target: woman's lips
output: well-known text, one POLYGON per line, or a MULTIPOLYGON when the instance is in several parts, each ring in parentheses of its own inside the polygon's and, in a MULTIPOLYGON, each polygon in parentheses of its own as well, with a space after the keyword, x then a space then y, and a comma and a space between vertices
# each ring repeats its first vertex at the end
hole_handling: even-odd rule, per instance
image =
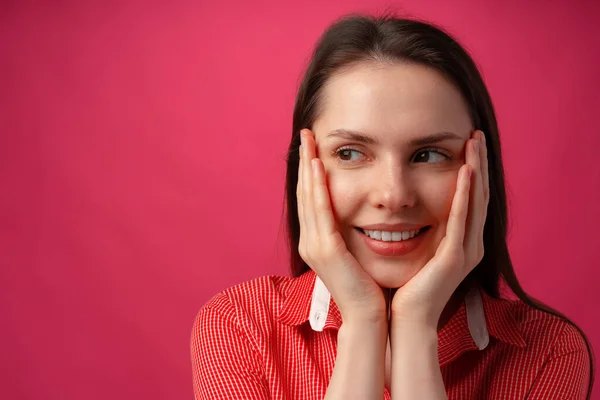
POLYGON ((430 226, 426 226, 417 236, 409 239, 396 242, 392 241, 384 241, 373 239, 366 235, 362 229, 358 228, 357 229, 368 248, 372 250, 375 253, 382 256, 401 256, 409 253, 416 249, 424 239, 430 229, 430 226))

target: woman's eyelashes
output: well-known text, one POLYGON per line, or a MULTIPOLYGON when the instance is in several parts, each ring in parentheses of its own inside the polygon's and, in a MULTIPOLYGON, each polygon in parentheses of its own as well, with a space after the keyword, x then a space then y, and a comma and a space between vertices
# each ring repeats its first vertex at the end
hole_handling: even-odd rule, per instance
POLYGON ((342 147, 334 150, 333 155, 337 158, 338 162, 342 163, 351 163, 356 162, 356 159, 351 156, 356 155, 364 157, 364 154, 358 150, 348 147, 342 147))
MULTIPOLYGON (((429 153, 438 155, 439 160, 438 163, 444 161, 449 160, 453 157, 448 153, 437 148, 429 148, 427 149, 419 150, 415 155, 415 162, 423 162, 424 157, 419 157, 420 155, 429 153)), ((431 158, 427 157, 425 159, 429 160, 431 158)))
MULTIPOLYGON (((444 150, 437 148, 425 148, 427 149, 422 149, 416 152, 412 160, 417 163, 432 163, 437 164, 452 159, 452 155, 444 150)), ((331 155, 341 164, 354 164, 363 160, 366 156, 363 152, 348 146, 344 146, 334 150, 331 155)))

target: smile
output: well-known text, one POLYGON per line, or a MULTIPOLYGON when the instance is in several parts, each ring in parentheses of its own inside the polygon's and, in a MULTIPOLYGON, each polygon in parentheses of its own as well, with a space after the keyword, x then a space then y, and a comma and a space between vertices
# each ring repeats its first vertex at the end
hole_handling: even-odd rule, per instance
POLYGON ((366 235, 372 239, 380 241, 389 242, 398 242, 408 240, 413 238, 417 236, 422 232, 429 228, 429 226, 420 229, 401 232, 396 232, 376 230, 368 230, 357 228, 361 231, 366 235))
POLYGON ((389 231, 367 230, 357 227, 356 229, 361 235, 367 247, 376 254, 383 256, 402 256, 411 252, 418 248, 420 243, 424 240, 425 234, 432 226, 426 226, 420 229, 398 232, 389 231))

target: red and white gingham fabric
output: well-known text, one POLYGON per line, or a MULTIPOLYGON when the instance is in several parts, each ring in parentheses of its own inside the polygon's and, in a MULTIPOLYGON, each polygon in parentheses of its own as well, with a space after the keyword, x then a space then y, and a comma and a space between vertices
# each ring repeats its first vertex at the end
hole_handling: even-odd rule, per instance
MULTIPOLYGON (((323 399, 333 370, 336 356, 337 333, 342 322, 339 310, 332 299, 326 314, 326 321, 322 331, 313 330, 308 320, 317 275, 311 269, 299 277, 266 276, 234 286, 218 294, 202 307, 194 322, 191 340, 195 400, 272 399, 323 399)), ((531 308, 519 301, 490 298, 483 290, 475 289, 478 294, 474 300, 465 301, 450 320, 438 334, 438 353, 441 370, 449 399, 586 399, 590 371, 589 358, 585 342, 575 328, 558 318, 531 308), (477 304, 482 311, 478 318, 477 304)), ((390 399, 389 388, 385 388, 384 399, 390 399)))

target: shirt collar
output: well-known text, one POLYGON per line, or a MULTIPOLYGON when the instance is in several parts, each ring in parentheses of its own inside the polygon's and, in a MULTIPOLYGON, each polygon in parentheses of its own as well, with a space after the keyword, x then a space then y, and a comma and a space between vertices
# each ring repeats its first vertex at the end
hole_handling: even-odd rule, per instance
MULTIPOLYGON (((507 344, 522 348, 527 346, 513 313, 514 301, 492 298, 481 287, 475 287, 470 290, 459 308, 451 318, 438 333, 439 362, 441 366, 449 363, 457 358, 466 351, 485 349, 489 342, 489 336, 507 344)), ((290 279, 282 290, 284 298, 279 313, 278 318, 281 323, 292 326, 298 326, 308 322, 314 330, 319 331, 327 329, 339 330, 342 323, 340 311, 327 290, 315 273, 310 269, 298 277, 290 279)))
MULTIPOLYGON (((311 313, 311 304, 313 301, 313 295, 318 286, 315 284, 318 278, 315 272, 310 269, 300 276, 289 280, 286 287, 282 288, 284 299, 279 314, 279 321, 284 324, 292 326, 299 326, 309 321, 309 316, 311 313)), ((342 323, 341 313, 332 297, 328 305, 320 304, 318 310, 325 319, 325 323, 322 329, 332 329, 339 330, 342 323)), ((317 311, 313 305, 313 314, 317 311)), ((323 291, 323 286, 321 286, 321 294, 323 291)))

